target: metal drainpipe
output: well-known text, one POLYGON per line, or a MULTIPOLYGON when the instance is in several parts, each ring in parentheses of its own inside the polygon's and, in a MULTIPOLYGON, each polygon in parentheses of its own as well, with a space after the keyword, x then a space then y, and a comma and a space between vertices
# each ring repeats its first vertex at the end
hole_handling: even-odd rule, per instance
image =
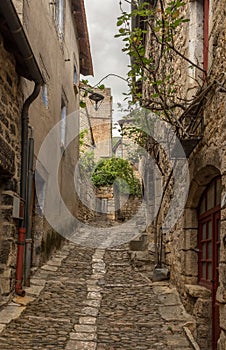
MULTIPOLYGON (((23 106, 22 113, 22 137, 21 148, 22 146, 21 153, 21 179, 20 194, 25 203, 25 208, 27 205, 27 184, 28 162, 28 134, 29 116, 28 111, 29 113, 29 108, 32 103, 38 96, 40 91, 41 85, 36 82, 34 89, 32 93, 26 100, 23 106)), ((23 296, 26 294, 22 287, 23 273, 24 249, 25 249, 26 225, 26 215, 24 215, 24 219, 20 221, 18 232, 18 243, 17 258, 16 275, 16 279, 15 290, 18 295, 23 296)), ((25 211, 26 214, 26 208, 25 211)))
POLYGON ((25 263, 24 278, 24 282, 25 286, 30 286, 31 261, 31 255, 32 237, 31 232, 32 224, 31 213, 30 213, 32 201, 32 190, 34 174, 33 166, 34 158, 34 145, 33 128, 29 126, 30 130, 30 134, 28 146, 28 174, 27 191, 26 212, 25 210, 26 223, 26 227, 27 229, 26 234, 25 255, 25 263))

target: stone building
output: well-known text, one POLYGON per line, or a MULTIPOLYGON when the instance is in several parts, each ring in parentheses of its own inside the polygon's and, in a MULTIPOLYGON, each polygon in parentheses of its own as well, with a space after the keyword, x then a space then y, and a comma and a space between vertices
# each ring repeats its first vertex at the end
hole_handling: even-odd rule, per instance
POLYGON ((81 86, 81 95, 83 96, 85 91, 85 97, 82 97, 87 107, 80 109, 80 130, 81 132, 85 130, 87 131, 85 138, 84 147, 86 150, 93 149, 95 161, 99 160, 101 158, 110 158, 112 155, 112 102, 111 89, 106 87, 103 91, 98 88, 92 89, 93 91, 91 93, 87 93, 88 88, 82 85, 81 86), (100 100, 96 105, 95 98, 96 93, 100 98, 100 100))
POLYGON ((0 294, 6 296, 13 292, 16 272, 16 293, 23 295, 22 280, 28 285, 31 269, 40 265, 62 241, 62 237, 54 230, 45 218, 46 194, 51 193, 53 202, 55 194, 50 187, 50 167, 47 163, 54 159, 60 159, 58 174, 58 179, 61 195, 68 209, 75 216, 77 212, 77 198, 74 186, 74 168, 78 160, 79 108, 78 84, 80 73, 87 75, 93 75, 84 4, 83 0, 79 1, 60 0, 52 2, 15 0, 4 2, 0 7, 1 23, 0 27, 1 39, 1 49, 0 53, 1 65, 1 117, 0 121, 1 139, 0 163, 1 203, 0 223, 1 227, 0 242, 1 259, 0 264, 0 294), (38 156, 42 144, 48 134, 60 121, 58 133, 52 141, 52 146, 45 151, 46 159, 38 156), (73 130, 68 130, 66 121, 71 115, 73 119, 73 130), (25 252, 20 247, 24 247, 25 231, 27 232, 25 252), (30 153, 30 166, 28 170, 28 142, 30 153), (74 139, 67 148, 68 137, 74 139), (36 162, 36 185, 34 179, 34 172, 36 162), (22 264, 24 252, 26 264, 22 264), (15 33, 19 27, 20 34, 15 33), (17 239, 19 243, 17 250, 16 246, 17 239), (36 195, 38 190, 39 200, 36 195))
MULTIPOLYGON (((161 267, 169 267, 171 282, 176 285, 187 310, 195 318, 195 327, 191 328, 193 335, 202 350, 216 349, 221 350, 226 349, 226 259, 225 255, 226 219, 226 143, 226 131, 225 116, 226 112, 225 85, 226 54, 225 50, 226 32, 225 2, 221 0, 217 1, 207 0, 201 0, 188 1, 174 14, 181 13, 188 21, 184 22, 176 33, 174 44, 176 49, 181 55, 167 53, 168 58, 163 63, 165 72, 171 70, 177 95, 181 100, 190 101, 181 115, 176 107, 174 112, 185 133, 180 133, 176 122, 172 124, 185 152, 190 179, 187 199, 180 217, 172 227, 167 227, 166 219, 173 195, 173 180, 169 180, 170 168, 174 166, 171 159, 166 160, 166 152, 161 151, 162 144, 156 157, 150 152, 156 163, 163 170, 162 189, 166 184, 166 190, 162 192, 162 198, 158 203, 160 207, 149 230, 151 240, 153 232, 160 238, 161 247, 163 239, 163 249, 161 253, 161 267)), ((151 29, 149 29, 146 38, 146 52, 147 58, 157 54, 157 48, 153 46, 151 29)), ((143 86, 143 100, 147 101, 154 97, 152 88, 144 81, 143 86)), ((151 6, 157 6, 157 14, 161 14, 160 2, 151 2, 151 6)), ((155 181, 149 180, 149 186, 155 189, 157 194, 155 181)), ((164 7, 171 6, 172 2, 162 1, 164 7)), ((158 135, 163 133, 162 129, 157 131, 158 135)), ((155 206, 154 199, 151 205, 155 206)), ((179 161, 178 155, 175 162, 179 161)))
POLYGON ((97 190, 90 180, 90 176, 95 165, 100 159, 112 157, 112 103, 111 88, 106 88, 102 89, 96 88, 91 88, 80 82, 80 97, 85 106, 80 108, 80 164, 85 163, 90 165, 90 172, 88 171, 83 172, 78 176, 77 181, 78 190, 80 202, 79 203, 79 219, 87 221, 93 220, 97 216, 100 220, 101 214, 105 220, 106 215, 100 213, 107 212, 106 208, 107 195, 105 199, 98 195, 97 190))

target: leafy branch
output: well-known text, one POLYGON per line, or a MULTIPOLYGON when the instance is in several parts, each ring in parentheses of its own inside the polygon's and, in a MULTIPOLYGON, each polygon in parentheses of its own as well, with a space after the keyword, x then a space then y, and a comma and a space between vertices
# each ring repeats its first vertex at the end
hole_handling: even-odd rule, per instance
MULTIPOLYGON (((129 92, 127 96, 132 95, 132 103, 139 102, 140 106, 147 108, 174 126, 176 131, 188 137, 186 129, 178 116, 184 113, 193 101, 186 98, 178 82, 178 74, 175 67, 179 59, 187 63, 192 67, 198 69, 202 74, 205 73, 204 69, 194 62, 193 62, 182 52, 177 47, 177 37, 181 29, 189 20, 184 16, 185 2, 178 0, 173 0, 167 3, 162 0, 147 2, 133 0, 132 2, 132 10, 128 13, 121 8, 121 14, 118 18, 117 24, 119 31, 115 37, 121 37, 124 43, 123 51, 132 58, 128 77, 129 92), (147 41, 149 42, 149 47, 145 46, 147 41)), ((194 87, 198 92, 200 81, 194 87)))

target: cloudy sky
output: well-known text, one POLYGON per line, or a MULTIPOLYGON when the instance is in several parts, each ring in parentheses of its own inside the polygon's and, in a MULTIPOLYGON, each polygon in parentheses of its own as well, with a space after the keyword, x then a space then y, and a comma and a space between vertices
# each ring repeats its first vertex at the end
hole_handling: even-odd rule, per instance
MULTIPOLYGON (((93 61, 94 71, 94 77, 87 77, 90 83, 95 84, 99 82, 102 78, 111 73, 119 75, 125 78, 128 68, 129 61, 127 56, 121 50, 123 46, 122 41, 118 38, 114 38, 114 36, 118 31, 116 24, 118 16, 121 14, 119 4, 119 0, 85 0, 86 13, 93 61)), ((116 77, 109 77, 103 81, 104 86, 112 88, 113 104, 113 115, 115 120, 121 117, 120 113, 117 110, 117 102, 123 102, 124 96, 121 94, 128 91, 126 82, 116 77)), ((123 9, 128 10, 128 4, 124 1, 122 1, 123 5, 123 9)))

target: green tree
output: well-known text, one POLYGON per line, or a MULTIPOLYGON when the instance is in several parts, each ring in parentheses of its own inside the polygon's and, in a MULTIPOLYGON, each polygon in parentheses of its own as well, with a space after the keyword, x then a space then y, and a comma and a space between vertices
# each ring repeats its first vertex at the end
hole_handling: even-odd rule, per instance
POLYGON ((92 181, 96 187, 116 185, 119 192, 124 193, 129 193, 130 195, 139 196, 141 195, 141 186, 140 182, 134 174, 133 168, 131 164, 126 160, 119 158, 111 158, 109 159, 101 160, 96 166, 92 174, 92 181))

